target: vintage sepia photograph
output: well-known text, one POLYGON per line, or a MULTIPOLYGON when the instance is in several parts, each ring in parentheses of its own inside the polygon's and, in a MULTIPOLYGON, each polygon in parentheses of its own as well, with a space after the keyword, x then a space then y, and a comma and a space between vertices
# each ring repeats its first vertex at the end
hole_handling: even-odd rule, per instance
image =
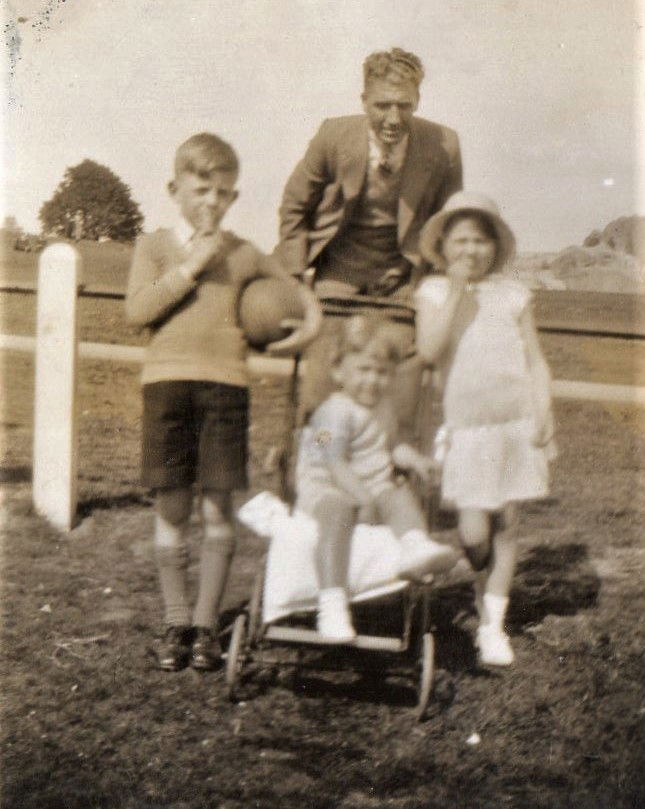
POLYGON ((0 805, 5 809, 629 809, 645 805, 645 594, 645 310, 645 176, 643 166, 645 9, 638 0, 487 0, 2 0, 3 62, 0 173, 0 805))

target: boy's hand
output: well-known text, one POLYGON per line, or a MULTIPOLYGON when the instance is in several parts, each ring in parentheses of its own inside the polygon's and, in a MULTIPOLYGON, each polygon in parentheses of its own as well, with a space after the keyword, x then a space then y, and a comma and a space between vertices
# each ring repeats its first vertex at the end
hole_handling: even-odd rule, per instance
POLYGON ((266 346, 266 352, 274 356, 292 356, 299 353, 315 336, 317 332, 310 336, 310 334, 305 321, 297 319, 287 319, 280 322, 281 328, 292 331, 288 336, 278 341, 271 343, 266 346))
POLYGON ((434 481, 434 474, 437 470, 438 466, 436 462, 433 458, 426 456, 419 456, 418 460, 412 468, 422 482, 429 484, 434 481))
POLYGON ((322 325, 322 309, 319 303, 311 291, 303 285, 299 285, 298 289, 305 309, 304 319, 288 319, 281 322, 281 327, 294 330, 287 337, 266 346, 266 351, 273 356, 292 356, 299 353, 307 345, 315 339, 319 332, 322 325))
POLYGON ((408 444, 399 444, 392 451, 392 459, 395 465, 403 469, 413 470, 424 483, 431 483, 433 480, 433 473, 439 466, 433 458, 422 454, 408 444))
POLYGON ((182 265, 182 269, 187 276, 194 279, 201 273, 205 266, 217 253, 221 247, 223 239, 220 232, 215 233, 211 232, 197 232, 191 240, 187 249, 187 256, 182 265))

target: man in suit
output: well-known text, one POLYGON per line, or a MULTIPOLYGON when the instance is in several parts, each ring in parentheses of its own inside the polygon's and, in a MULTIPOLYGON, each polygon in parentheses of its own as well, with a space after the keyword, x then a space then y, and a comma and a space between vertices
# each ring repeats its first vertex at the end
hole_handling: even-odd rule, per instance
MULTIPOLYGON (((396 48, 370 55, 364 62, 363 114, 325 120, 285 185, 280 211, 280 240, 275 252, 285 266, 297 275, 314 268, 314 289, 320 298, 344 298, 348 296, 378 296, 393 302, 408 302, 416 281, 427 270, 418 252, 418 238, 421 227, 462 184, 461 156, 457 134, 448 127, 413 116, 419 103, 419 87, 424 74, 422 64, 414 54, 396 48)), ((310 410, 325 393, 323 380, 328 373, 329 351, 339 320, 328 318, 322 333, 307 352, 308 371, 300 393, 305 412, 310 410)))

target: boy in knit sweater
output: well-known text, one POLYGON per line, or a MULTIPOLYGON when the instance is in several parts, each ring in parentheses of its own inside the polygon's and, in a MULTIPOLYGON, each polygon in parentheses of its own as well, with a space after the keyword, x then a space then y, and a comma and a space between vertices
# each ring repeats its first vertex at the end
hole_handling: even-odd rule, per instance
POLYGON ((177 150, 169 191, 182 216, 176 227, 141 236, 135 248, 126 299, 126 315, 129 323, 148 328, 150 335, 142 371, 143 405, 142 483, 155 491, 154 545, 161 592, 165 608, 165 631, 155 650, 160 669, 174 672, 189 664, 197 670, 210 670, 220 665, 221 655, 217 633, 218 615, 235 547, 231 491, 247 486, 248 376, 246 366, 246 342, 237 322, 237 304, 243 286, 254 277, 274 276, 296 284, 306 312, 303 320, 288 337, 267 347, 273 355, 295 354, 315 337, 321 322, 320 307, 310 290, 289 277, 275 260, 259 252, 252 244, 219 227, 225 214, 237 197, 238 158, 232 147, 214 134, 202 133, 189 138, 177 150), (197 601, 192 609, 188 599, 186 578, 188 559, 186 536, 195 488, 198 494, 202 537, 197 601))

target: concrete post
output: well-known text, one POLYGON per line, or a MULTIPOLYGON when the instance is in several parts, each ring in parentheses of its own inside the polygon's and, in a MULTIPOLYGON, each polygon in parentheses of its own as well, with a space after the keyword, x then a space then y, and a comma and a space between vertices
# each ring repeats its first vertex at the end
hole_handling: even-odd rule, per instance
POLYGON ((45 248, 39 261, 34 418, 33 479, 33 499, 36 510, 60 530, 70 530, 74 523, 77 501, 77 466, 78 440, 76 412, 77 324, 76 303, 80 269, 80 258, 76 249, 67 243, 58 243, 45 248))

